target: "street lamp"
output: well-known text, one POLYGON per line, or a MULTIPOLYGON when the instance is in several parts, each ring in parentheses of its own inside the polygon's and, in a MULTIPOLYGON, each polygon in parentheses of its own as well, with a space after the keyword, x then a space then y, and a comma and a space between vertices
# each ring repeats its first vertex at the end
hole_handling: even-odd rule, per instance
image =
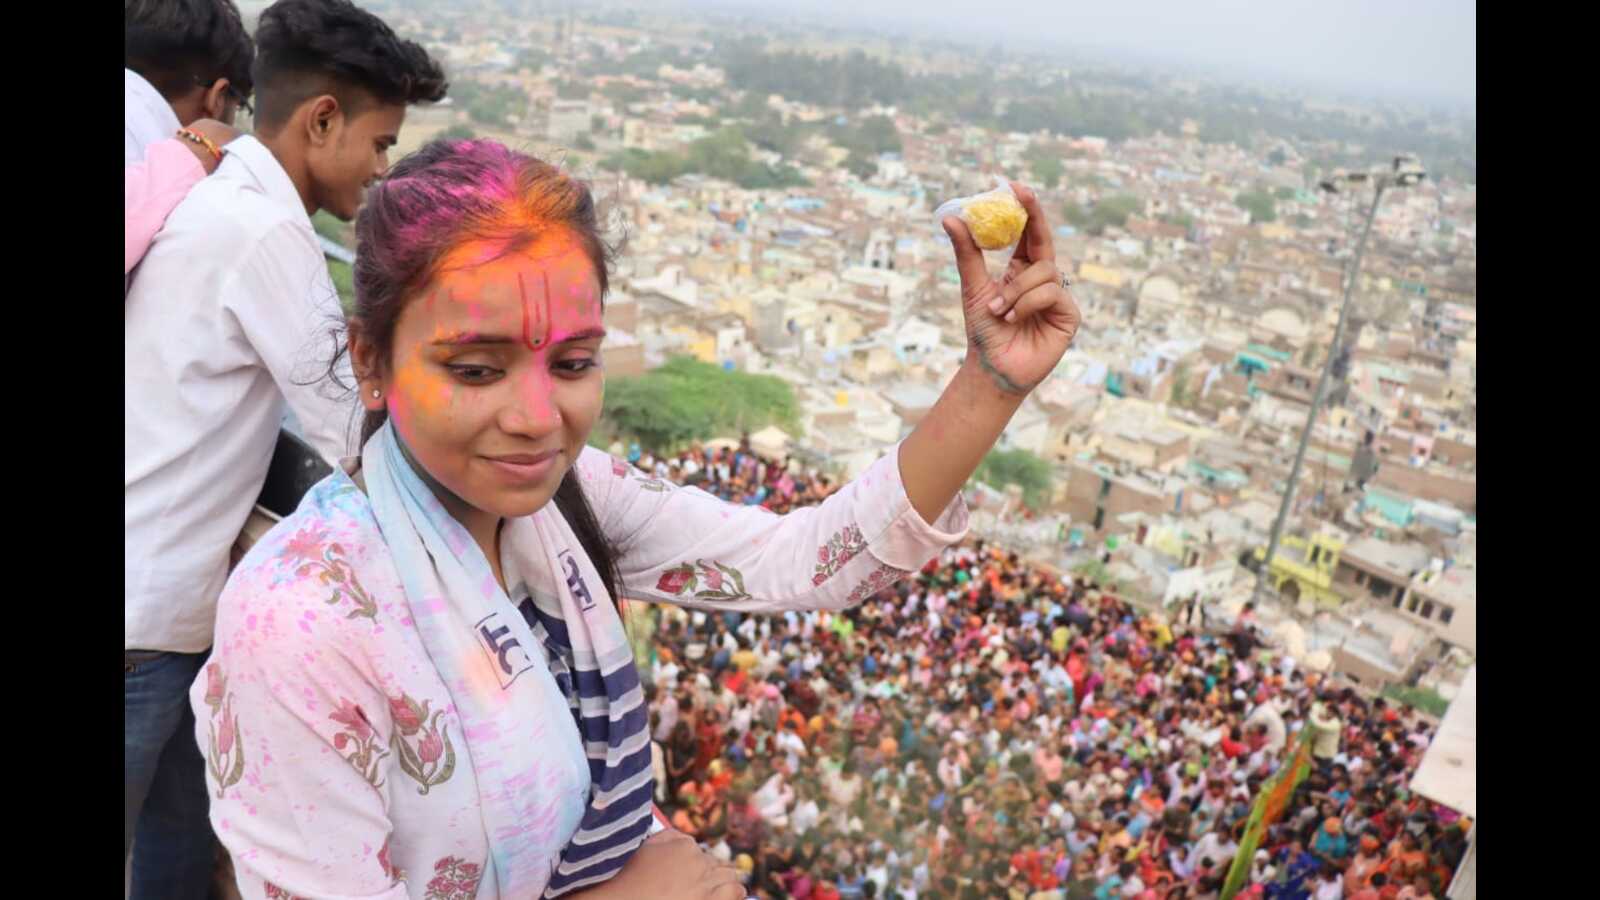
POLYGON ((1364 252, 1384 191, 1390 187, 1412 187, 1425 179, 1426 173, 1417 157, 1412 154, 1402 154, 1395 157, 1389 169, 1377 168, 1367 172, 1337 172, 1320 183, 1323 190, 1333 194, 1341 194, 1343 185, 1356 185, 1370 182, 1373 187, 1373 199, 1345 281, 1342 304, 1331 347, 1321 371, 1281 503, 1270 535, 1268 548, 1259 568, 1253 599, 1259 601, 1262 597, 1302 467, 1309 440, 1328 382, 1332 366, 1340 348, 1354 286, 1358 277, 1364 252))

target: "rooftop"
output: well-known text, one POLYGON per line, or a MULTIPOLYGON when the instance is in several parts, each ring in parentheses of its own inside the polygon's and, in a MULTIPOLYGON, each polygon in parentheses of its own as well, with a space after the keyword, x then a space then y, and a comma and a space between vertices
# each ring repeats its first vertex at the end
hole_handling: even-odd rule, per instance
POLYGON ((1436 575, 1431 575, 1417 584, 1414 589, 1418 595, 1445 603, 1453 607, 1476 606, 1476 568, 1455 567, 1436 575))
POLYGON ((1410 784, 1412 790, 1475 819, 1476 815, 1476 669, 1475 665, 1468 673, 1458 693, 1448 709, 1410 784))
POLYGON ((1427 567, 1431 556, 1425 548, 1414 544, 1398 544, 1371 537, 1361 537, 1345 547, 1341 554, 1342 558, 1361 563, 1396 576, 1407 578, 1414 572, 1427 567))

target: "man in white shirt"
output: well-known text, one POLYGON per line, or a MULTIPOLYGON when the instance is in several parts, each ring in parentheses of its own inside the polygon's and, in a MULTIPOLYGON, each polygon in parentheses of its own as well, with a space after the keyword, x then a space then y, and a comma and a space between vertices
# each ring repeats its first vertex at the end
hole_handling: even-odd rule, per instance
POLYGON ((788 806, 795 800, 795 792, 786 782, 787 766, 781 757, 775 765, 773 773, 760 787, 753 796, 753 801, 757 807, 763 820, 775 829, 783 829, 789 825, 788 806))
POLYGON ((776 750, 785 754, 784 758, 789 771, 799 771, 801 757, 809 755, 804 742, 791 728, 785 727, 779 731, 774 741, 774 745, 776 750))
POLYGON ((821 817, 821 810, 816 798, 819 788, 808 783, 805 787, 805 795, 801 799, 791 816, 791 829, 796 835, 804 836, 815 828, 821 817))
POLYGON ((222 164, 174 209, 133 276, 125 312, 125 848, 136 842, 132 897, 204 898, 213 861, 204 768, 186 695, 212 641, 216 601, 227 575, 230 550, 262 487, 287 402, 315 447, 331 461, 347 453, 355 405, 335 402, 312 387, 329 369, 327 334, 343 320, 309 216, 322 207, 346 221, 356 214, 364 186, 382 173, 408 104, 443 97, 444 74, 419 45, 402 41, 380 20, 345 0, 280 0, 261 14, 253 75, 258 94, 257 137, 237 138, 222 164))
POLYGON ((1203 860, 1208 859, 1212 861, 1214 871, 1225 870, 1231 862, 1233 856, 1237 849, 1237 844, 1229 834, 1225 826, 1218 824, 1194 845, 1183 864, 1183 872, 1175 871, 1180 877, 1186 878, 1197 869, 1203 860))
POLYGON ((1287 729, 1279 706, 1272 698, 1268 698, 1251 711, 1244 724, 1247 729, 1257 725, 1265 726, 1267 733, 1267 748, 1275 753, 1282 750, 1287 740, 1287 729))
POLYGON ((680 712, 679 700, 672 689, 657 685, 656 690, 663 691, 664 697, 660 702, 656 710, 658 718, 657 726, 652 733, 652 737, 657 741, 666 741, 679 720, 680 712))
MULTIPOLYGON (((245 106, 253 85, 251 71, 255 51, 232 0, 129 0, 125 5, 125 166, 143 162, 150 144, 173 137, 179 129, 211 118, 231 126, 238 108, 245 106)), ((125 298, 130 284, 125 274, 125 298)))
POLYGON ((125 7, 125 165, 141 161, 150 143, 173 137, 177 130, 199 119, 210 118, 232 125, 237 110, 246 104, 252 89, 253 46, 233 0, 127 0, 125 7))

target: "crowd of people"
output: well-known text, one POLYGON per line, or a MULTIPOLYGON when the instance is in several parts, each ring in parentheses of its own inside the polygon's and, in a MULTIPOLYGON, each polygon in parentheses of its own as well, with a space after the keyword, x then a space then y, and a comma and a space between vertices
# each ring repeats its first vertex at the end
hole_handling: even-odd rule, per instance
MULTIPOLYGON (((1407 789, 1434 729, 1421 714, 1339 684, 1259 644, 1248 606, 1229 632, 1194 629, 1133 607, 1095 585, 1046 572, 979 541, 950 551, 852 610, 767 617, 707 614, 657 606, 635 608, 631 628, 646 676, 660 807, 673 824, 740 868, 753 896, 767 898, 1212 898, 1220 895, 1258 792, 1308 728, 1314 767, 1252 856, 1242 896, 1273 898, 1440 898, 1465 849, 1469 822, 1407 789)), ((642 461, 735 501, 748 502, 787 467, 766 462, 744 447, 642 461)), ((828 491, 820 479, 795 493, 828 491)))
POLYGON ((126 387, 125 842, 131 899, 205 897, 222 839, 238 871, 223 878, 247 896, 638 897, 640 885, 731 899, 742 888, 762 898, 1217 897, 1254 797, 1305 728, 1318 764, 1251 862, 1250 890, 1262 897, 1437 897, 1464 849, 1468 823, 1406 790, 1432 730, 1415 715, 1303 671, 1239 633, 1191 631, 977 542, 940 551, 921 572, 898 578, 966 529, 958 493, 1029 392, 1055 370, 1079 325, 1037 197, 1016 185, 1030 223, 1000 283, 960 221, 947 219, 974 350, 941 402, 869 477, 845 483, 760 458, 747 444, 659 459, 623 452, 644 474, 584 450, 604 397, 598 362, 609 261, 589 190, 554 166, 491 141, 437 141, 389 167, 407 107, 445 98, 445 72, 426 50, 348 0, 275 0, 249 34, 231 0, 130 0, 125 5, 125 301, 126 387), (334 471, 234 566, 230 553, 266 477, 286 408, 334 471), (320 209, 358 226, 355 307, 322 384, 296 373, 342 313, 309 217, 320 209), (615 611, 619 536, 632 547, 630 588, 661 604, 634 608, 628 635, 615 611), (782 615, 690 612, 676 606, 699 565, 699 602, 744 602, 782 615), (650 766, 660 814, 726 865, 676 835, 651 835, 650 766), (749 549, 793 544, 818 540, 817 563, 749 549), (542 336, 532 334, 524 283, 544 285, 542 336), (788 514, 843 491, 835 502, 779 525, 744 506, 788 514), (689 535, 710 560, 674 565, 689 535), (346 426, 359 411, 363 431, 353 459, 346 426), (254 98, 253 135, 231 125, 254 98), (694 484, 726 504, 661 483, 694 484), (858 517, 895 507, 874 529, 858 517), (573 713, 569 732, 544 731, 573 713))
POLYGON ((801 466, 794 460, 770 461, 753 451, 747 438, 735 446, 712 447, 695 445, 675 456, 657 456, 642 450, 636 443, 612 447, 612 453, 654 476, 674 483, 695 486, 727 502, 760 507, 779 514, 819 503, 842 485, 839 481, 801 466))

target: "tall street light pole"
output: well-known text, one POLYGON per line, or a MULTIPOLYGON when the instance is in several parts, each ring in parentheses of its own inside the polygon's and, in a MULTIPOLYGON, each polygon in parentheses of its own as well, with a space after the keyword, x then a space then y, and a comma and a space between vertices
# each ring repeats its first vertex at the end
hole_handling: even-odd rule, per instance
POLYGON ((1312 396, 1306 423, 1301 433, 1296 454, 1269 540, 1267 550, 1258 570, 1253 600, 1260 601, 1271 572, 1271 563, 1278 549, 1283 529, 1293 498, 1309 441, 1326 390, 1334 360, 1339 354, 1353 290, 1359 274, 1362 258, 1384 191, 1391 186, 1407 187, 1420 182, 1426 176, 1414 156, 1402 156, 1395 158, 1392 171, 1365 173, 1337 174, 1320 185, 1329 193, 1338 193, 1340 182, 1357 183, 1371 180, 1374 189, 1373 198, 1345 282, 1341 307, 1331 346, 1312 396))

